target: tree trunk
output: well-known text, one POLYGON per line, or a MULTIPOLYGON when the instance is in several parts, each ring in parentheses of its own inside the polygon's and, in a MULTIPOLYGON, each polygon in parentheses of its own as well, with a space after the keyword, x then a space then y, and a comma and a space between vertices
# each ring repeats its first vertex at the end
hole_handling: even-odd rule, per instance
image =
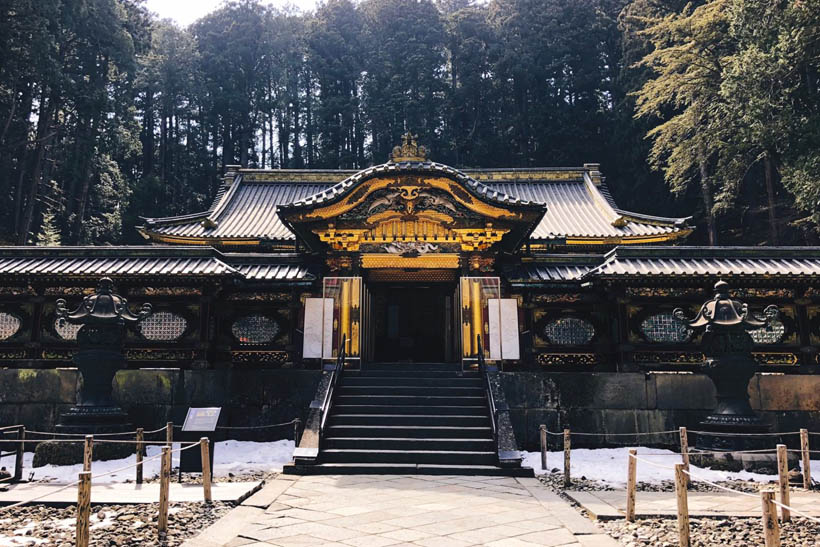
POLYGON ((764 155, 764 171, 768 202, 769 234, 769 245, 777 246, 779 239, 778 235, 776 208, 774 185, 774 162, 771 157, 771 154, 767 151, 764 155))
POLYGON ((155 137, 154 133, 155 129, 154 106, 154 91, 150 89, 146 91, 144 114, 143 112, 143 138, 142 142, 143 148, 142 156, 143 166, 143 178, 147 178, 153 174, 154 165, 155 145, 155 137))
POLYGON ((707 224, 707 231, 710 245, 717 245, 717 235, 713 210, 713 202, 709 186, 708 169, 705 154, 701 147, 698 153, 701 193, 707 224))
POLYGON ((41 98, 40 116, 36 136, 35 156, 30 186, 27 193, 25 210, 20 221, 17 231, 17 245, 23 245, 27 244, 28 235, 33 221, 36 200, 41 181, 46 152, 50 142, 51 122, 56 105, 56 92, 47 100, 46 95, 46 89, 44 89, 41 98))

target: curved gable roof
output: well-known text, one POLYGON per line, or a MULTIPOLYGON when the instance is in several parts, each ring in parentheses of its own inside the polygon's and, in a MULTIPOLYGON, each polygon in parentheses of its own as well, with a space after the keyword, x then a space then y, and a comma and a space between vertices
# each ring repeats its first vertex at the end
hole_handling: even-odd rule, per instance
POLYGON ((411 168, 420 173, 438 173, 462 182, 463 187, 481 199, 510 208, 546 205, 546 211, 530 236, 531 243, 546 245, 582 244, 589 245, 659 242, 686 236, 693 230, 688 223, 691 217, 671 218, 637 214, 620 209, 611 197, 607 187, 594 167, 572 168, 458 169, 432 162, 403 162, 378 165, 362 170, 267 170, 241 169, 223 185, 209 210, 196 214, 162 218, 143 218, 145 225, 138 228, 145 237, 159 242, 234 246, 261 243, 292 246, 296 237, 280 216, 280 211, 329 204, 341 199, 356 186, 368 178, 411 168))

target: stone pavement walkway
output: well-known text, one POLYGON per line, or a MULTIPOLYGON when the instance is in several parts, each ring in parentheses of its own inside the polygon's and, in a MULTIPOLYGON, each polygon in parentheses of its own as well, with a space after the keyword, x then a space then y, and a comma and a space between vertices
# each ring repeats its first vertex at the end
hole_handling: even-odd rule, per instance
MULTIPOLYGON (((688 492, 687 501, 690 517, 711 518, 744 517, 760 517, 762 509, 759 494, 752 497, 728 492, 688 492)), ((603 520, 624 518, 626 505, 626 492, 622 490, 613 491, 566 491, 567 495, 581 505, 595 518, 603 520)), ((677 518, 677 499, 674 492, 636 492, 636 518, 647 518, 664 517, 677 518)), ((792 490, 790 494, 790 505, 797 510, 815 517, 820 517, 820 494, 803 490, 792 490)))
POLYGON ((305 545, 377 547, 395 545, 407 545, 433 547, 455 547, 473 545, 500 547, 533 546, 614 547, 618 544, 563 500, 532 478, 456 476, 323 475, 296 477, 280 476, 197 537, 185 543, 183 547, 258 547, 272 545, 288 546, 305 545))
MULTIPOLYGON (((0 507, 23 501, 38 498, 37 504, 56 506, 72 506, 77 504, 77 487, 62 489, 66 485, 34 483, 22 483, 0 488, 0 507)), ((91 504, 124 504, 157 503, 159 499, 160 484, 156 482, 140 484, 130 483, 105 483, 99 484, 93 481, 91 489, 91 504)), ((260 488, 260 480, 251 482, 230 482, 214 483, 212 487, 212 497, 213 501, 235 502, 244 499, 260 488)), ((171 502, 198 502, 203 500, 203 487, 199 484, 182 484, 171 482, 169 494, 171 502)))

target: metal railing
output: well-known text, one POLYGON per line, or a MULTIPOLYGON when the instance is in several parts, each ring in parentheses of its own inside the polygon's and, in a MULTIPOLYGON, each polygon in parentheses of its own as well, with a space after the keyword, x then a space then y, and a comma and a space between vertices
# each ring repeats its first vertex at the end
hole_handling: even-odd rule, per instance
POLYGON ((481 336, 477 334, 477 358, 479 370, 484 382, 491 418, 491 423, 493 438, 497 440, 497 410, 492 388, 490 384, 481 336))
POLYGON ((334 395, 339 379, 343 373, 346 359, 346 335, 343 334, 339 351, 337 357, 336 362, 331 374, 330 384, 324 398, 321 409, 320 434, 320 443, 324 433, 327 419, 329 415, 334 395))

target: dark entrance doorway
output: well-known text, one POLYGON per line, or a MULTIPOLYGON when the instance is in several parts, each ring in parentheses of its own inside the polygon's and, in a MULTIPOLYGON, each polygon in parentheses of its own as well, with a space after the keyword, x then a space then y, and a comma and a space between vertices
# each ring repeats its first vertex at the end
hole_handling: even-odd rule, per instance
POLYGON ((368 285, 372 295, 372 312, 374 340, 374 361, 389 362, 449 362, 454 360, 453 341, 454 320, 453 301, 455 286, 449 283, 422 284, 404 284, 378 283, 368 285))

